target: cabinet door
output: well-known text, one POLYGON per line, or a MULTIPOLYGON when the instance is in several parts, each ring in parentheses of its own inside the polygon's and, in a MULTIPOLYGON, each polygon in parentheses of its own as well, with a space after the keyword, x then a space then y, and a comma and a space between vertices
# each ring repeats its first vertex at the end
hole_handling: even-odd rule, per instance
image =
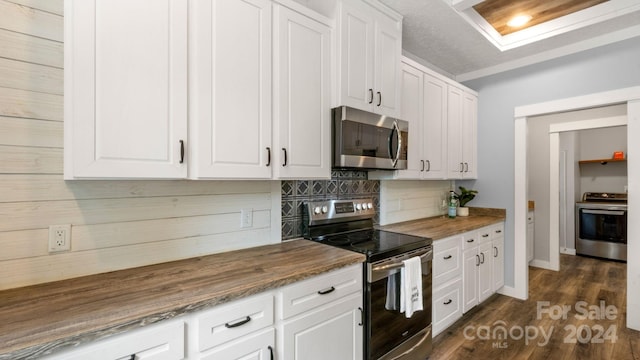
POLYGON ((275 358, 275 330, 272 328, 260 333, 246 336, 237 340, 220 346, 215 348, 209 352, 201 354, 199 358, 203 360, 214 360, 218 359, 231 360, 270 360, 275 358))
POLYGON ((447 115, 448 123, 447 135, 448 143, 447 147, 448 151, 448 178, 455 179, 461 178, 464 170, 464 162, 462 158, 462 138, 461 134, 462 128, 462 107, 463 91, 452 86, 448 86, 447 107, 447 115))
POLYGON ((276 178, 331 178, 331 147, 330 72, 331 32, 329 27, 279 5, 274 7, 274 105, 274 140, 275 148, 272 154, 274 173, 276 178))
POLYGON ((340 2, 339 35, 340 39, 338 59, 339 63, 339 93, 338 105, 345 105, 364 110, 371 111, 374 99, 373 78, 374 68, 373 70, 374 48, 373 29, 374 23, 370 13, 370 8, 362 2, 340 2))
POLYGON ((407 169, 395 171, 396 175, 395 177, 399 179, 420 179, 426 168, 422 154, 422 147, 423 139, 422 135, 423 119, 423 85, 422 87, 423 72, 407 64, 402 64, 401 79, 402 90, 401 107, 401 119, 409 122, 409 133, 408 162, 407 169))
POLYGON ((279 339, 280 358, 284 360, 294 359, 299 360, 353 359, 363 359, 363 332, 361 307, 362 309, 362 293, 359 292, 340 299, 326 306, 317 308, 289 321, 285 321, 281 326, 282 335, 279 339))
POLYGON ((464 168, 463 177, 468 179, 477 178, 477 98, 475 95, 464 92, 462 99, 462 126, 461 130, 462 160, 464 164, 464 168))
POLYGON ((447 87, 446 83, 428 74, 424 74, 424 111, 422 136, 423 158, 426 164, 426 168, 423 174, 424 178, 433 179, 443 179, 447 177, 447 105, 447 87))
POLYGON ((181 158, 181 144, 186 147, 187 133, 187 0, 83 0, 70 2, 65 19, 65 178, 185 178, 187 169, 181 158))
POLYGON ((267 0, 196 0, 191 3, 190 39, 193 44, 190 49, 190 139, 196 142, 192 148, 190 174, 191 178, 271 178, 269 154, 275 151, 271 145, 272 41, 271 2, 267 0))
POLYGON ((462 316, 461 295, 462 297, 462 281, 458 279, 445 287, 444 287, 434 291, 433 298, 433 306, 432 310, 433 318, 433 337, 435 337, 462 316))
POLYGON ((492 266, 492 271, 493 287, 492 291, 495 292, 504 286, 504 236, 500 235, 495 238, 492 242, 493 247, 492 254, 493 259, 492 266))
POLYGON ((374 73, 374 90, 375 94, 373 103, 375 112, 381 114, 397 118, 400 114, 400 70, 401 42, 402 32, 398 22, 388 18, 383 14, 373 12, 376 19, 374 29, 375 53, 374 64, 375 68, 374 73))
POLYGON ((493 248, 491 242, 480 244, 478 250, 478 254, 480 257, 480 265, 478 268, 478 291, 479 289, 478 302, 480 303, 487 299, 493 292, 492 267, 493 269, 493 248))
POLYGON ((478 304, 478 282, 477 278, 478 274, 478 268, 480 260, 476 247, 463 251, 463 312, 465 313, 476 305, 478 304))

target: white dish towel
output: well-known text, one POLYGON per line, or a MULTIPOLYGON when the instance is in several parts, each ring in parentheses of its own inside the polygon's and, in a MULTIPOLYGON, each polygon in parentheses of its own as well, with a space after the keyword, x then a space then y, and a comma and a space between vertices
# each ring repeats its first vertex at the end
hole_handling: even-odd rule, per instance
POLYGON ((416 256, 403 261, 403 267, 401 270, 400 313, 405 313, 406 318, 410 318, 414 312, 423 310, 422 280, 421 259, 416 256))

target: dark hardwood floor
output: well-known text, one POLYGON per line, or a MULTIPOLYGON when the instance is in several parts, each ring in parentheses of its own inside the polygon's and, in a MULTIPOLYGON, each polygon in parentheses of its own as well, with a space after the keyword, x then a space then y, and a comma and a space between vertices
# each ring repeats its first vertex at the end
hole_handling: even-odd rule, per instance
POLYGON ((523 301, 500 295, 495 295, 466 314, 458 321, 434 339, 434 349, 430 360, 459 359, 611 359, 615 360, 640 359, 640 332, 626 328, 626 264, 577 256, 561 255, 561 271, 557 272, 529 267, 529 300, 523 301), (587 319, 579 319, 585 314, 587 319))

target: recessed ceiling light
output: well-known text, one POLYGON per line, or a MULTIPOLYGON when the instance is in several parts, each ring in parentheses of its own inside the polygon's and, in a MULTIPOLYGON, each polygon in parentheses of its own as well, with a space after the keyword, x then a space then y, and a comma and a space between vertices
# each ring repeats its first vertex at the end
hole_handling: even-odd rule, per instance
POLYGON ((529 22, 532 18, 530 15, 517 15, 507 22, 507 25, 511 27, 520 27, 524 25, 529 22))

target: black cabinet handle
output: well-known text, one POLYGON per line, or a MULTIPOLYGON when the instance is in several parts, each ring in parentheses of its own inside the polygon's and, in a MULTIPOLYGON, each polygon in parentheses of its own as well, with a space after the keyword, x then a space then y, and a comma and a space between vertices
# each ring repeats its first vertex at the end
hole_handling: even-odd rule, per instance
POLYGON ((425 171, 429 172, 430 170, 430 166, 431 168, 430 164, 430 160, 426 160, 427 166, 427 170, 425 171))
POLYGON ((247 323, 251 321, 251 319, 248 315, 245 319, 232 324, 229 323, 225 323, 225 327, 228 328, 233 328, 238 327, 247 323))
POLYGON ((423 160, 421 160, 422 167, 421 171, 425 171, 425 161, 423 160))
POLYGON ((452 299, 447 299, 449 300, 443 303, 444 305, 448 305, 452 303, 452 299))
POLYGON ((496 230, 495 233, 500 234, 502 231, 503 230, 496 230))
POLYGON ((377 94, 379 98, 378 104, 377 105, 378 107, 381 106, 382 99, 381 92, 377 92, 377 94))
POLYGON ((489 236, 489 234, 482 234, 482 238, 483 237, 485 238, 489 236))
POLYGON ((364 318, 364 312, 362 308, 360 307, 358 307, 358 309, 360 312, 361 316, 360 323, 357 325, 362 326, 363 326, 364 318))
POLYGON ((270 353, 270 360, 274 360, 274 350, 272 346, 268 346, 268 349, 270 353))
POLYGON ((458 172, 462 173, 464 170, 464 165, 461 161, 460 164, 460 171, 458 172))
POLYGON ((475 241, 474 239, 469 239, 468 238, 467 243, 471 243, 475 241))
POLYGON ((465 170, 464 171, 465 173, 468 172, 468 167, 469 169, 468 165, 469 164, 465 162, 464 164, 465 170))
POLYGON ((497 257, 498 255, 498 248, 496 247, 494 247, 494 257, 497 257))
POLYGON ((132 354, 129 359, 130 360, 136 360, 136 354, 132 354))
POLYGON ((481 264, 484 264, 485 262, 485 258, 484 253, 479 254, 482 256, 481 264))
POLYGON ((442 259, 447 260, 452 258, 452 255, 448 255, 446 256, 442 259))
POLYGON ((185 153, 184 140, 180 140, 180 162, 179 162, 180 164, 184 163, 184 157, 185 153))
POLYGON ((476 266, 479 266, 480 264, 480 256, 478 255, 476 255, 476 266))
POLYGON ((287 165, 288 161, 287 156, 287 152, 286 148, 282 148, 284 155, 284 161, 282 166, 285 167, 287 165))
POLYGON ((370 99, 368 103, 371 104, 373 103, 373 99, 374 95, 373 93, 373 89, 369 89, 370 99))
POLYGON ((331 286, 329 289, 323 290, 316 292, 320 295, 323 295, 328 294, 334 291, 335 291, 335 287, 331 286))
POLYGON ((270 166, 271 160, 271 151, 270 147, 266 147, 266 148, 268 155, 267 163, 266 165, 267 167, 270 166))

